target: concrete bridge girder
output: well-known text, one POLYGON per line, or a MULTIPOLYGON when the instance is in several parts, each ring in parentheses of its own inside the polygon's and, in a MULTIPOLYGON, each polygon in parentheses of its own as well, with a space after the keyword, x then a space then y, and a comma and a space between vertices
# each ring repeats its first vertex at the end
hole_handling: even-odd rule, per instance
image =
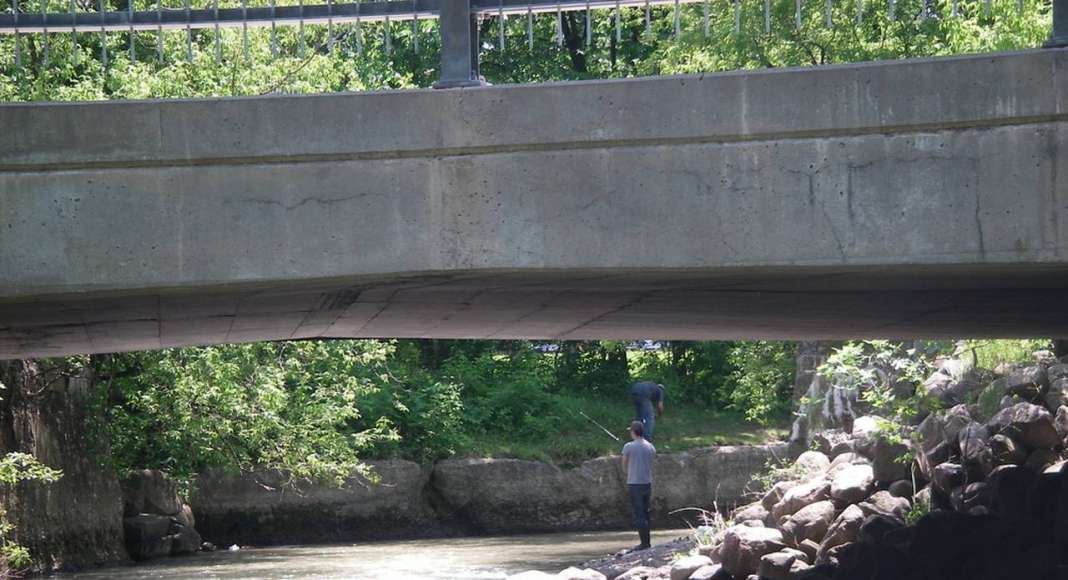
POLYGON ((1045 51, 775 71, 455 90, 157 102, 1 105, 0 113, 0 358, 312 336, 401 336, 579 338, 651 336, 669 338, 1024 335, 1056 333, 1068 319, 1057 297, 1068 287, 1068 151, 1068 50, 1045 51))

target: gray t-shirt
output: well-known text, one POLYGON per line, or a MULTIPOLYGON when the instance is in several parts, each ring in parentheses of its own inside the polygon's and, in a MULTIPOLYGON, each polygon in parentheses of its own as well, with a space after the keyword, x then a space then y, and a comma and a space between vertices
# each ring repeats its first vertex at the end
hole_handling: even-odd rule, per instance
POLYGON ((652 484, 652 469, 656 453, 655 447, 648 441, 642 439, 637 441, 632 441, 625 444, 622 451, 623 456, 628 457, 628 465, 627 484, 652 484))

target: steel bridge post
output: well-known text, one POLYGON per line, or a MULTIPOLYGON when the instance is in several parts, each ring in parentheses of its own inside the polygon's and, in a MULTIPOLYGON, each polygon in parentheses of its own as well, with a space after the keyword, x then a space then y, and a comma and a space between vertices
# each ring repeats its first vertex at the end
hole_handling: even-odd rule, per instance
POLYGON ((479 48, 477 16, 471 9, 471 0, 441 0, 439 16, 439 26, 441 38, 441 57, 440 78, 432 86, 439 89, 478 86, 485 84, 479 77, 479 48))
POLYGON ((1045 46, 1048 47, 1068 47, 1068 0, 1053 0, 1053 26, 1051 36, 1045 46))

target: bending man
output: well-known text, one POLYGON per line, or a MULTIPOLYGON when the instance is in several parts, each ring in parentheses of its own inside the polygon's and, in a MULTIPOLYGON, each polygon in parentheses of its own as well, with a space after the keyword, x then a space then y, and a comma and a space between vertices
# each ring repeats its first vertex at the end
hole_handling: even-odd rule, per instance
POLYGON ((644 438, 651 443, 654 439, 655 420, 654 415, 654 403, 656 408, 656 417, 662 416, 664 411, 664 389, 663 385, 648 381, 642 381, 633 384, 630 391, 635 407, 635 419, 642 422, 644 430, 644 438))
POLYGON ((627 474, 627 485, 634 523, 639 533, 640 543, 634 550, 643 550, 650 547, 650 520, 649 515, 651 495, 652 469, 656 453, 655 447, 643 437, 643 425, 641 421, 633 421, 630 426, 631 441, 625 444, 622 451, 622 465, 627 474))

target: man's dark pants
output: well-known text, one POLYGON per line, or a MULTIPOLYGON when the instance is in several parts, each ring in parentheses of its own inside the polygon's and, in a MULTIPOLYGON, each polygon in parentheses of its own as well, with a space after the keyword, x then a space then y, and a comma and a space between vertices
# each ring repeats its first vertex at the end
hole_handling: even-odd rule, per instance
POLYGON ((644 437, 647 441, 652 442, 654 437, 655 425, 654 407, 652 401, 643 397, 634 397, 635 413, 636 419, 643 423, 644 433, 644 437))
POLYGON ((635 526, 638 530, 642 546, 650 546, 650 524, 649 517, 651 493, 651 484, 628 484, 628 489, 634 522, 635 526))

